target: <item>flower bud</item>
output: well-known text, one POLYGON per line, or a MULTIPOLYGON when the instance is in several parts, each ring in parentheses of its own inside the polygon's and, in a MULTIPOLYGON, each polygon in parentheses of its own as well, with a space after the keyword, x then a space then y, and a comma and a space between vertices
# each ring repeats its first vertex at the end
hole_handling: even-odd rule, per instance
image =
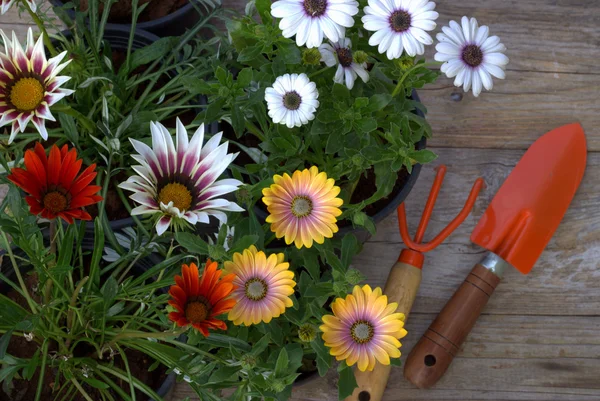
POLYGON ((312 324, 306 323, 299 327, 298 331, 298 335, 301 341, 307 343, 311 342, 312 341, 316 338, 317 334, 317 332, 316 328, 312 324))
POLYGON ((359 270, 352 268, 347 271, 345 277, 347 282, 353 286, 358 284, 363 281, 365 277, 359 270))
POLYGON ((246 354, 241 357, 240 361, 242 368, 246 370, 250 370, 254 368, 257 365, 258 361, 256 357, 250 354, 246 354))
POLYGON ((302 54, 302 63, 305 65, 320 65, 321 61, 321 55, 318 49, 316 48, 312 48, 308 49, 305 49, 302 54))
POLYGON ((415 57, 405 55, 400 58, 395 60, 395 62, 398 68, 403 72, 409 69, 414 66, 414 63, 415 57))
POLYGON ((353 58, 355 62, 359 64, 366 63, 368 60, 368 55, 366 52, 359 50, 354 52, 353 53, 353 58))

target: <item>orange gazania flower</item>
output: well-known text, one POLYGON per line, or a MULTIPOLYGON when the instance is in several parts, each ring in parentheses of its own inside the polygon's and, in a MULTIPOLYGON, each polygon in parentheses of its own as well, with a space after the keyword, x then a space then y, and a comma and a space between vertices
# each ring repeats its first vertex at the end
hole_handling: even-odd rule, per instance
POLYGON ((96 194, 101 190, 100 186, 90 185, 96 176, 95 163, 79 174, 82 166, 82 160, 77 158, 77 153, 75 149, 69 150, 66 144, 60 150, 55 144, 51 149, 48 157, 41 143, 36 143, 34 150, 27 150, 24 157, 25 169, 19 168, 13 168, 7 178, 29 194, 25 199, 30 207, 30 213, 49 219, 62 218, 71 225, 75 219, 84 220, 91 220, 91 216, 83 208, 101 201, 102 197, 96 194))
POLYGON ((175 275, 175 285, 171 286, 169 293, 173 299, 169 300, 169 304, 178 311, 169 313, 169 319, 174 322, 180 327, 191 325, 198 330, 205 336, 209 336, 209 329, 227 330, 225 322, 216 318, 217 316, 229 312, 237 301, 228 297, 235 288, 232 283, 235 278, 235 274, 228 274, 221 278, 222 270, 217 270, 218 264, 208 259, 203 273, 200 278, 198 268, 193 262, 189 266, 183 263, 182 270, 182 276, 175 275))

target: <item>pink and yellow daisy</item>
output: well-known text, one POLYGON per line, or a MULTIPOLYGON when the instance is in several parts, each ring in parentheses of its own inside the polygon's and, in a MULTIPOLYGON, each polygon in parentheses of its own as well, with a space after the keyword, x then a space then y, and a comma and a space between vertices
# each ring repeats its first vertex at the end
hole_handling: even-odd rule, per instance
POLYGON ((317 167, 313 166, 309 169, 295 171, 291 177, 287 174, 274 176, 274 183, 268 188, 263 189, 263 200, 270 214, 266 219, 277 238, 285 237, 285 241, 288 245, 293 242, 299 250, 303 246, 310 248, 314 241, 322 245, 325 238, 331 238, 338 230, 336 218, 342 213, 339 208, 343 203, 342 199, 337 197, 341 189, 335 185, 335 181, 324 172, 319 172, 317 167))
POLYGON ((24 131, 31 121, 44 140, 49 137, 45 125, 45 120, 56 121, 49 108, 64 97, 73 93, 73 90, 61 88, 63 84, 70 80, 71 77, 58 75, 71 61, 61 62, 68 53, 65 51, 47 61, 42 36, 35 42, 32 31, 29 27, 26 48, 22 47, 13 31, 11 40, 0 29, 0 34, 3 38, 5 53, 0 52, 0 127, 11 124, 11 131, 8 143, 12 143, 18 133, 24 131))
POLYGON ((262 251, 258 251, 255 246, 251 246, 240 253, 234 253, 232 261, 225 262, 224 267, 228 273, 233 273, 236 277, 233 282, 235 288, 231 297, 237 301, 229 313, 228 319, 236 325, 243 324, 247 326, 263 322, 267 323, 283 314, 286 308, 291 307, 293 303, 289 296, 293 294, 295 285, 294 274, 289 268, 289 263, 284 262, 284 253, 267 255, 262 251))
POLYGON ((384 365, 390 365, 390 358, 399 358, 401 344, 398 340, 408 334, 404 328, 404 314, 395 312, 398 307, 397 303, 388 303, 387 296, 383 295, 380 287, 373 289, 366 285, 362 287, 355 285, 352 294, 347 295, 345 299, 337 298, 332 304, 333 315, 323 315, 323 323, 320 327, 325 345, 330 348, 330 354, 335 356, 337 360, 346 360, 347 365, 351 366, 358 362, 359 371, 373 370, 377 361, 384 365))

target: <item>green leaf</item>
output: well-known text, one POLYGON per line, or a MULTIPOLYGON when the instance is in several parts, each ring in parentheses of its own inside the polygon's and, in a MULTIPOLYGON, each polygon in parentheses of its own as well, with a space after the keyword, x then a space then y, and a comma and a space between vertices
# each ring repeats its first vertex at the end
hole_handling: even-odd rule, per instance
POLYGON ((280 377, 286 372, 288 366, 289 360, 287 350, 284 348, 282 348, 279 354, 275 367, 275 376, 280 377))
POLYGON ((238 73, 236 82, 238 87, 240 88, 244 88, 248 86, 251 83, 252 79, 253 73, 251 68, 244 68, 238 73))
POLYGON ((353 256, 359 252, 359 246, 358 242, 356 238, 353 234, 346 234, 342 240, 341 259, 343 266, 347 267, 351 264, 353 256))
POLYGON ((226 348, 232 346, 241 351, 250 352, 251 348, 249 344, 237 338, 221 334, 215 333, 211 333, 210 336, 202 339, 202 342, 208 344, 226 348))
POLYGON ((213 121, 218 121, 223 113, 223 107, 226 101, 226 98, 218 98, 218 99, 210 103, 205 112, 204 121, 205 123, 209 123, 213 121))
POLYGON ((296 45, 296 43, 292 42, 287 42, 285 43, 278 43, 278 50, 279 50, 278 54, 282 59, 284 63, 289 64, 298 64, 302 61, 302 56, 300 50, 296 45))
POLYGON ((325 124, 339 122, 340 117, 338 112, 335 111, 330 109, 328 109, 321 112, 316 116, 317 120, 325 124))
POLYGON ((242 135, 245 130, 245 119, 244 114, 237 103, 234 103, 232 107, 231 114, 232 124, 234 131, 238 137, 242 135))
POLYGON ((227 381, 240 370, 240 366, 221 366, 212 374, 208 380, 208 383, 219 383, 227 381))
POLYGON ((426 149, 422 149, 424 150, 417 150, 409 152, 409 157, 415 160, 419 163, 421 164, 425 164, 434 161, 437 157, 437 155, 431 151, 426 149))
POLYGON ((215 76, 221 85, 226 86, 227 82, 227 78, 228 74, 226 70, 220 66, 219 65, 215 71, 215 76))
POLYGON ((237 61, 241 63, 245 63, 250 61, 254 59, 262 53, 263 44, 258 44, 260 45, 250 46, 245 48, 240 52, 238 56, 237 61))
POLYGON ((184 232, 179 232, 174 235, 178 243, 185 248, 190 252, 199 255, 208 255, 208 244, 199 236, 184 232))
POLYGON ((261 339, 257 342, 255 343, 250 354, 255 356, 259 356, 262 352, 266 350, 270 342, 271 338, 270 334, 268 333, 261 337, 261 339))
POLYGON ((341 84, 335 83, 333 87, 332 94, 334 99, 336 99, 336 102, 343 102, 346 100, 351 98, 351 94, 349 90, 346 86, 341 84))
POLYGON ((354 122, 354 124, 358 132, 363 133, 368 133, 373 131, 377 129, 378 127, 377 120, 373 118, 365 118, 354 122))
POLYGON ((360 109, 366 107, 369 103, 369 98, 367 97, 358 97, 355 99, 354 106, 356 109, 360 109))
POLYGON ((311 347, 317 355, 317 367, 319 371, 320 376, 324 376, 330 368, 332 359, 328 349, 325 345, 321 337, 318 337, 310 343, 311 347))
POLYGON ((389 94, 385 93, 383 94, 376 94, 372 96, 371 97, 369 101, 368 110, 372 112, 376 112, 381 110, 387 106, 391 101, 393 97, 389 94))
POLYGON ((57 266, 61 266, 70 265, 73 252, 74 248, 74 240, 76 228, 75 224, 68 225, 68 227, 63 239, 59 252, 59 256, 57 262, 57 266))
POLYGON ((92 378, 88 378, 82 377, 83 381, 88 384, 92 387, 99 389, 103 389, 104 390, 110 388, 110 385, 102 381, 92 378))
POLYGON ((241 238, 235 242, 231 250, 231 252, 241 252, 245 249, 249 248, 251 245, 255 245, 259 239, 259 235, 246 235, 241 238))
POLYGON ((264 25, 270 25, 272 24, 271 9, 271 0, 255 0, 255 6, 260 16, 261 20, 264 25))
POLYGON ((210 84, 203 80, 197 77, 189 76, 184 76, 180 78, 182 86, 185 87, 187 91, 191 94, 200 94, 207 95, 212 93, 212 89, 210 84))
POLYGON ((339 377, 338 388, 338 392, 339 400, 341 401, 348 397, 352 395, 354 389, 358 387, 352 368, 347 367, 340 372, 339 377))
POLYGON ((106 305, 110 303, 115 299, 118 292, 118 284, 115 278, 111 274, 102 287, 101 290, 105 304, 106 305))
POLYGON ((180 38, 165 37, 160 39, 149 45, 141 48, 133 52, 130 61, 130 71, 132 71, 138 67, 149 63, 163 57, 169 53, 174 46, 176 40, 180 38))
POLYGON ((308 298, 314 298, 324 296, 328 296, 333 294, 333 284, 330 282, 323 282, 310 286, 309 286, 303 295, 308 298))
POLYGON ((5 354, 11 338, 12 336, 13 330, 11 329, 5 333, 0 339, 0 360, 4 359, 5 354))
POLYGON ((402 366, 401 359, 399 358, 390 358, 390 365, 393 366, 399 367, 402 366))

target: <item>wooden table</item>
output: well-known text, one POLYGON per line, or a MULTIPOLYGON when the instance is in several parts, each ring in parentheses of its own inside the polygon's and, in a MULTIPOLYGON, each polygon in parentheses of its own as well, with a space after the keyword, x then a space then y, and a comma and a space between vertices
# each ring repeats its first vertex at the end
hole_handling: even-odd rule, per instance
MULTIPOLYGON (((483 93, 478 100, 466 93, 460 101, 452 100, 463 91, 453 87, 451 80, 443 79, 419 93, 429 111, 428 118, 435 134, 428 146, 440 156, 438 160, 424 167, 418 182, 407 200, 410 227, 415 231, 437 164, 448 165, 448 175, 430 225, 430 233, 437 233, 461 208, 472 182, 481 175, 489 186, 479 198, 472 214, 458 231, 441 246, 427 255, 421 287, 407 326, 408 333, 403 346, 403 359, 484 251, 469 242, 470 233, 499 186, 532 142, 548 130, 578 120, 586 130, 589 148, 588 169, 578 193, 555 236, 531 273, 526 277, 515 271, 508 272, 445 377, 431 390, 418 390, 403 378, 401 367, 393 370, 385 400, 600 400, 600 269, 600 173, 600 73, 597 69, 600 50, 600 1, 592 0, 448 0, 438 3, 439 27, 464 15, 473 16, 503 40, 511 60, 505 81, 495 81, 493 92, 483 93)), ((402 246, 396 223, 396 215, 392 215, 378 226, 378 234, 367 242, 354 264, 367 275, 369 284, 381 287, 402 246)), ((294 401, 337 400, 336 375, 331 371, 328 376, 294 390, 294 401)), ((24 38, 24 24, 11 12, 0 18, 0 27, 20 31, 19 37, 24 38)), ((175 389, 174 399, 179 400, 191 394, 183 383, 175 389)), ((224 0, 240 9, 244 0, 224 0)), ((427 57, 434 56, 430 47, 427 57)))

